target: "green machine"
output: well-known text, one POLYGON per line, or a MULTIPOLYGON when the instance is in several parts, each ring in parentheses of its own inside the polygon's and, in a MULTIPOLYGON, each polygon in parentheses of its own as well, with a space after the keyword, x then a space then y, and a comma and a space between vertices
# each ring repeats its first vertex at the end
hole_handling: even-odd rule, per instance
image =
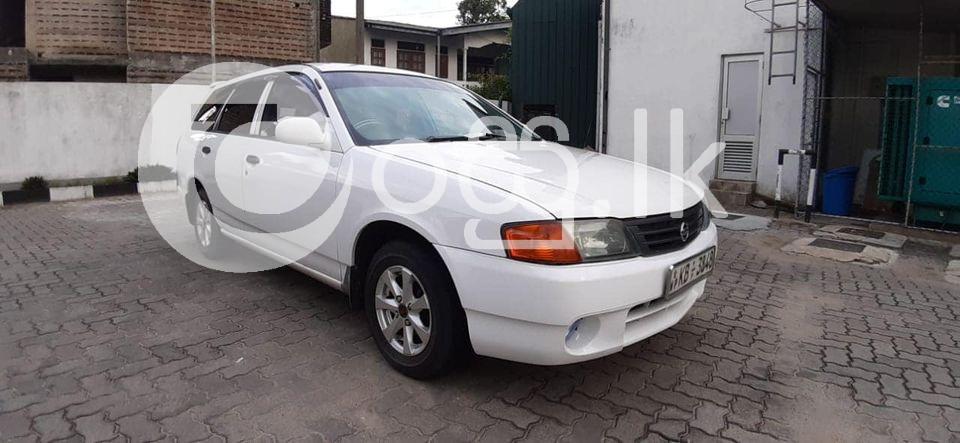
POLYGON ((960 78, 925 78, 920 80, 919 89, 915 78, 890 78, 887 82, 887 90, 883 118, 882 153, 878 195, 882 200, 906 202, 911 191, 910 201, 914 207, 913 213, 916 221, 940 225, 960 225, 960 78))

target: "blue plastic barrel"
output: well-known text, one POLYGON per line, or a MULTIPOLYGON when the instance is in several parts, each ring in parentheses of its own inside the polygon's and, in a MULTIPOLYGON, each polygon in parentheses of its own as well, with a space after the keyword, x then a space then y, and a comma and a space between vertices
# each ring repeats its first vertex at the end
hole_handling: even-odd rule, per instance
POLYGON ((822 209, 825 214, 844 216, 850 215, 850 210, 853 199, 855 186, 859 168, 855 166, 849 166, 827 171, 823 177, 823 196, 822 209))

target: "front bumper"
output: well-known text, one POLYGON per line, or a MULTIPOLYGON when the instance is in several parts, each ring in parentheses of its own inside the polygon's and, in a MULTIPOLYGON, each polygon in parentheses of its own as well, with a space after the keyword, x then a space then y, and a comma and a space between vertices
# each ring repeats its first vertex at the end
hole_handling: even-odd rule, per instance
POLYGON ((436 246, 450 271, 466 314, 472 345, 477 354, 532 364, 559 365, 588 360, 618 352, 625 347, 665 330, 680 321, 704 292, 706 281, 700 281, 667 301, 661 299, 668 270, 671 266, 715 246, 717 242, 716 226, 712 225, 682 250, 658 256, 570 266, 548 266, 521 262, 459 249, 436 246), (580 319, 578 331, 568 340, 569 328, 580 319))

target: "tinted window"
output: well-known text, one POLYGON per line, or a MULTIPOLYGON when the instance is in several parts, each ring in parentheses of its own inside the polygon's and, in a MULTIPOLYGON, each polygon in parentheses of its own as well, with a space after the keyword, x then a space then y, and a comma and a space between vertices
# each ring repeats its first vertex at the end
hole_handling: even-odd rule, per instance
POLYGON ((253 80, 239 85, 224 107, 218 122, 216 132, 226 133, 240 135, 248 135, 255 115, 258 104, 264 88, 266 84, 266 80, 253 80))
POLYGON ((216 121, 220 111, 233 88, 225 88, 214 91, 207 100, 200 108, 196 114, 193 121, 192 129, 199 131, 207 131, 211 130, 216 121))
POLYGON ((319 120, 327 116, 317 98, 316 91, 308 77, 297 74, 291 74, 286 76, 280 76, 275 80, 267 98, 262 115, 260 127, 260 136, 273 137, 275 133, 275 128, 278 121, 288 117, 311 117, 319 120))

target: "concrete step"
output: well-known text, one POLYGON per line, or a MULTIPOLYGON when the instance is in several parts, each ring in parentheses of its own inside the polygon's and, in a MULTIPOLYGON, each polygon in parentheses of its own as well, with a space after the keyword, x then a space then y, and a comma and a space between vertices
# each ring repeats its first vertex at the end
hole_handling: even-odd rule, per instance
POLYGON ((711 189, 711 191, 721 204, 725 206, 745 206, 749 204, 753 195, 753 192, 740 192, 719 190, 711 189))
POLYGON ((756 187, 756 183, 751 181, 725 180, 715 179, 710 181, 710 189, 714 191, 724 191, 728 192, 754 194, 756 187))

